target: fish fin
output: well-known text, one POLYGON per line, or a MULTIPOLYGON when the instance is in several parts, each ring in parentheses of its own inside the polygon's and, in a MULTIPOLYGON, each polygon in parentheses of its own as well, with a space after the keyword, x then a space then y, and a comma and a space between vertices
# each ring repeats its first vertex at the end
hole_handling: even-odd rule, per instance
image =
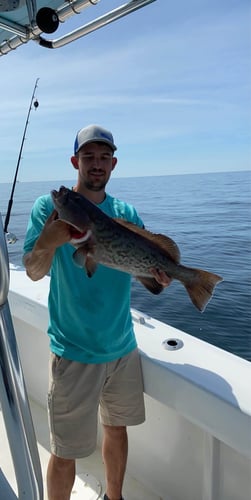
POLYGON ((78 267, 85 268, 88 277, 92 277, 96 270, 97 266, 97 264, 90 253, 84 248, 86 247, 80 247, 74 252, 73 257, 74 262, 78 267))
POLYGON ((136 279, 142 283, 150 292, 156 295, 162 292, 162 291, 164 287, 153 278, 147 277, 138 277, 137 275, 136 279))
POLYGON ((97 268, 97 264, 96 262, 91 255, 87 254, 85 261, 85 267, 87 275, 90 279, 93 276, 97 268))
POLYGON ((192 269, 195 273, 195 278, 188 284, 183 282, 184 285, 194 305, 202 312, 204 311, 213 294, 215 286, 220 282, 223 281, 223 278, 215 274, 205 271, 197 269, 192 269))
POLYGON ((85 267, 86 257, 86 253, 82 247, 78 248, 73 254, 73 260, 76 266, 81 267, 81 268, 85 267))
POLYGON ((176 243, 172 239, 165 235, 161 234, 156 234, 149 231, 145 229, 140 227, 133 223, 123 219, 115 218, 113 220, 123 226, 129 229, 151 241, 160 247, 177 265, 180 261, 180 252, 178 247, 176 243))
POLYGON ((153 241, 161 247, 161 249, 168 253, 169 257, 177 264, 179 264, 180 260, 180 252, 177 244, 170 238, 164 235, 160 234, 153 234, 153 241))

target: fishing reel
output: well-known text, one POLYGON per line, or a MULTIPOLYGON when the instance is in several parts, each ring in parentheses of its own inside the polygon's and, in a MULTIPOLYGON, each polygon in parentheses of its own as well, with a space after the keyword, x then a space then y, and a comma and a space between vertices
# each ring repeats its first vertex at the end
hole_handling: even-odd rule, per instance
POLYGON ((9 245, 12 244, 15 244, 18 239, 15 234, 11 232, 8 232, 6 233, 5 234, 6 243, 9 245))

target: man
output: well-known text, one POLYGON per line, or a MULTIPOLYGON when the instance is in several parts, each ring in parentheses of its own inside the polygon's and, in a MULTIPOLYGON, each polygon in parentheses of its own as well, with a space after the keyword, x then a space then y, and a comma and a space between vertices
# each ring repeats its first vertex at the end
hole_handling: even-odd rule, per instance
MULTIPOLYGON (((66 223, 58 219, 50 195, 44 195, 35 202, 29 221, 24 247, 24 262, 28 276, 34 281, 40 279, 50 272, 50 290, 48 303, 50 319, 48 330, 51 351, 48 402, 51 443, 51 455, 47 472, 48 500, 69 500, 75 477, 75 459, 90 455, 96 448, 98 406, 103 427, 103 446, 102 450, 106 479, 106 500, 122 500, 122 488, 126 465, 128 444, 126 426, 141 424, 145 418, 141 367, 130 312, 130 275, 100 265, 92 278, 86 276, 84 270, 77 267, 71 258, 75 248, 69 243, 72 236, 72 228, 66 223)), ((143 223, 132 206, 110 196, 105 191, 106 185, 117 163, 117 159, 114 155, 116 148, 111 132, 99 126, 91 125, 77 132, 71 163, 78 173, 75 190, 82 194, 110 216, 123 218, 141 226, 143 223)), ((164 274, 152 269, 153 276, 166 287, 171 280, 164 274)))

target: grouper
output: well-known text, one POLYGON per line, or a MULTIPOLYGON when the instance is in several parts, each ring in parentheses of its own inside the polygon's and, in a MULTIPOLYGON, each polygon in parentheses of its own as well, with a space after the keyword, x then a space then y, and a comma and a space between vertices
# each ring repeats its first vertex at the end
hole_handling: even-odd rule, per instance
POLYGON ((70 242, 76 249, 73 258, 77 265, 85 268, 88 277, 92 277, 99 263, 105 266, 131 274, 145 286, 152 294, 158 294, 165 288, 152 276, 151 269, 163 271, 171 278, 179 281, 183 284, 196 308, 203 312, 212 296, 215 286, 223 279, 218 275, 204 270, 188 267, 181 264, 180 252, 176 243, 170 238, 162 234, 155 234, 134 224, 119 218, 112 218, 107 215, 84 196, 61 185, 59 191, 54 190, 50 193, 59 218, 71 226, 72 238, 70 242))

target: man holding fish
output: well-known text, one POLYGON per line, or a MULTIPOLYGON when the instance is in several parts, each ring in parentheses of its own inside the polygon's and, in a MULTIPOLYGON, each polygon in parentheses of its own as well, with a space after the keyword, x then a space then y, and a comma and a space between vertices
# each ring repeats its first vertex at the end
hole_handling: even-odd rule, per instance
MULTIPOLYGON (((103 446, 102 450, 106 479, 105 500, 122 500, 122 488, 126 466, 128 445, 126 426, 141 424, 145 418, 141 366, 130 311, 131 273, 112 260, 108 247, 105 263, 102 263, 102 242, 105 238, 106 226, 103 234, 100 220, 98 237, 93 224, 85 212, 80 214, 80 223, 76 220, 79 214, 74 213, 73 221, 60 216, 60 209, 71 201, 69 193, 73 194, 73 202, 83 199, 105 216, 110 229, 110 221, 113 229, 132 232, 138 238, 136 227, 143 228, 143 224, 134 207, 111 196, 104 191, 118 160, 114 155, 116 148, 111 132, 96 125, 90 125, 77 132, 71 163, 77 171, 77 182, 72 191, 65 188, 40 197, 34 204, 28 225, 24 248, 24 263, 29 277, 36 282, 50 272, 49 313, 50 317, 48 332, 50 339, 50 382, 48 396, 49 419, 51 439, 51 455, 47 472, 48 500, 69 500, 75 478, 75 459, 90 455, 96 449, 98 407, 103 428, 103 446), (123 221, 130 222, 129 228, 123 225, 123 221)), ((158 293, 171 282, 168 272, 149 263, 146 276, 138 275, 142 283, 154 293, 158 293)), ((128 249, 116 248, 116 233, 112 245, 121 259, 128 249)), ((174 252, 177 260, 178 251, 172 241, 170 253, 174 252)))

